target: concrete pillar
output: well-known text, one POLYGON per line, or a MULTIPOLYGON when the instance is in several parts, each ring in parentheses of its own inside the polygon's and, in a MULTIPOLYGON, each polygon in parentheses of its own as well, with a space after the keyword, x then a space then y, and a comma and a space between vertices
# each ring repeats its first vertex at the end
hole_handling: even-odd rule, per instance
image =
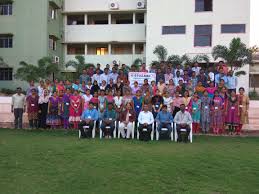
POLYGON ((136 13, 134 11, 133 16, 133 24, 136 24, 136 13))
POLYGON ((108 16, 108 23, 110 26, 111 22, 111 13, 109 13, 108 16))
POLYGON ((111 55, 111 44, 108 44, 108 55, 111 55))
POLYGON ((88 48, 88 46, 89 45, 85 44, 85 54, 86 56, 88 54, 88 50, 87 52, 88 48))
POLYGON ((85 23, 85 25, 88 25, 88 15, 86 13, 84 17, 85 23))
POLYGON ((134 57, 135 53, 136 47, 135 43, 133 43, 132 48, 132 54, 134 57))

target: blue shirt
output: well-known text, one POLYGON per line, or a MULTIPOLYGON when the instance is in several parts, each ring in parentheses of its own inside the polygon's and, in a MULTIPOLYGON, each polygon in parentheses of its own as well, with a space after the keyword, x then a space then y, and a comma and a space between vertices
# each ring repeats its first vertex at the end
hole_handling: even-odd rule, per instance
POLYGON ((218 84, 219 84, 219 83, 222 78, 225 82, 226 85, 227 83, 228 79, 227 81, 227 76, 219 74, 218 74, 216 75, 215 76, 215 83, 218 84))
POLYGON ((156 121, 159 121, 161 123, 172 123, 173 122, 173 118, 171 113, 167 112, 160 111, 157 116, 156 119, 156 121))
POLYGON ((117 119, 116 118, 116 114, 115 110, 111 110, 111 111, 107 109, 106 111, 105 109, 104 115, 104 119, 110 119, 111 118, 113 120, 117 119))
POLYGON ((98 113, 96 109, 89 110, 91 109, 86 109, 83 113, 81 117, 82 121, 83 120, 89 119, 97 121, 98 119, 98 113))
POLYGON ((228 76, 227 79, 227 84, 226 84, 228 89, 236 89, 237 85, 237 77, 235 76, 228 76))

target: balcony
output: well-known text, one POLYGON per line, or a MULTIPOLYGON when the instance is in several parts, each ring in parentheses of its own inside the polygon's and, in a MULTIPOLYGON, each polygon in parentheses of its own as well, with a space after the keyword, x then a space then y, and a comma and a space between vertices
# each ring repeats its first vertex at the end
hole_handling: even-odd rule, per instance
POLYGON ((145 24, 113 24, 109 25, 67 25, 65 28, 65 43, 75 43, 96 42, 145 42, 146 38, 145 31, 145 24))

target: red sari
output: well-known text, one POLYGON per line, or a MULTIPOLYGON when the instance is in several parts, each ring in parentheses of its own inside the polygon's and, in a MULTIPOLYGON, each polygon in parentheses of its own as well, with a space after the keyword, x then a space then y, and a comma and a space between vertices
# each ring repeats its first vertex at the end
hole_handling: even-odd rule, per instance
POLYGON ((70 98, 70 102, 69 113, 70 117, 69 115, 69 121, 72 122, 79 122, 82 114, 82 100, 81 96, 77 95, 78 96, 72 95, 70 98))

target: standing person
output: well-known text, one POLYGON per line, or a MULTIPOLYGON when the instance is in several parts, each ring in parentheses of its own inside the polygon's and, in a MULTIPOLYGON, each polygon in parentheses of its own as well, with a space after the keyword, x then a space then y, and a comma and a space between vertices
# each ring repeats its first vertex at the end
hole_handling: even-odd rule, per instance
POLYGON ((186 109, 184 104, 181 104, 180 107, 180 111, 178 111, 174 118, 174 122, 176 123, 176 128, 178 136, 177 142, 182 142, 182 133, 181 129, 185 129, 186 131, 184 139, 184 142, 187 143, 190 132, 190 125, 192 122, 192 118, 189 112, 184 109, 186 109))
POLYGON ((168 106, 167 107, 167 111, 170 113, 171 113, 171 109, 173 101, 173 99, 170 95, 168 91, 167 91, 165 92, 164 93, 163 99, 164 101, 164 105, 168 106))
POLYGON ((225 119, 226 124, 228 127, 229 132, 232 136, 233 132, 237 132, 239 131, 238 129, 240 122, 240 115, 239 104, 239 100, 234 90, 232 90, 230 96, 227 101, 226 104, 226 109, 225 113, 226 121, 225 119))
POLYGON ((84 68, 83 73, 84 74, 80 75, 79 80, 80 80, 80 84, 82 84, 83 80, 85 83, 89 83, 87 82, 90 81, 90 76, 88 74, 87 70, 85 69, 84 68))
POLYGON ((99 85, 100 87, 102 80, 101 82, 101 77, 100 70, 98 69, 96 69, 96 73, 94 74, 92 78, 92 82, 97 81, 97 85, 99 85))
POLYGON ((30 128, 33 129, 38 127, 38 115, 39 107, 38 105, 39 97, 37 93, 36 89, 32 89, 31 91, 31 95, 28 96, 26 100, 27 102, 27 108, 29 124, 30 128))
POLYGON ((140 90, 139 89, 136 93, 136 96, 133 97, 133 101, 135 113, 136 113, 136 117, 138 117, 139 114, 142 109, 143 105, 143 99, 142 94, 140 90))
POLYGON ((175 93, 175 97, 174 97, 172 105, 173 116, 174 118, 176 114, 179 110, 180 112, 180 105, 183 104, 183 100, 182 97, 179 96, 179 92, 177 90, 175 93))
POLYGON ((39 128, 46 129, 46 123, 48 111, 48 107, 49 99, 50 98, 48 90, 45 89, 42 94, 39 98, 39 125, 38 123, 39 128))
POLYGON ((222 133, 223 131, 224 121, 223 123, 224 108, 223 99, 219 96, 219 92, 217 90, 214 92, 214 96, 212 102, 212 106, 211 110, 212 110, 211 122, 213 130, 213 133, 216 134, 222 133))
POLYGON ((239 90, 239 102, 240 118, 240 124, 238 129, 237 130, 237 134, 238 136, 241 132, 242 128, 244 124, 248 124, 249 123, 248 116, 249 106, 250 102, 248 101, 250 101, 248 96, 246 95, 245 94, 245 89, 242 87, 240 87, 239 90))
POLYGON ((83 105, 81 96, 79 95, 77 90, 75 90, 73 95, 70 97, 70 101, 69 114, 70 115, 69 118, 69 122, 71 122, 73 123, 73 127, 74 129, 78 129, 78 125, 80 121, 80 118, 82 113, 82 109, 83 105))
POLYGON ((90 91, 91 95, 94 95, 95 92, 97 92, 97 94, 100 88, 96 80, 93 82, 93 86, 92 86, 90 91))
POLYGON ((154 119, 153 114, 149 111, 148 106, 147 104, 144 104, 143 109, 143 111, 141 111, 138 117, 139 127, 138 126, 139 136, 140 134, 139 139, 145 141, 149 141, 151 136, 152 128, 152 124, 154 123, 154 119))
POLYGON ((114 68, 113 66, 112 71, 109 75, 109 80, 112 79, 114 84, 118 83, 117 82, 118 75, 117 71, 115 67, 114 68))
POLYGON ((119 129, 119 133, 121 133, 122 137, 128 139, 130 138, 130 135, 133 135, 134 131, 133 132, 134 127, 133 123, 136 119, 136 115, 131 103, 127 103, 126 108, 119 116, 119 122, 120 120, 119 129), (124 128, 126 127, 127 129, 126 134, 124 128))
POLYGON ((87 138, 91 137, 91 134, 94 127, 94 122, 98 120, 98 113, 96 109, 95 110, 94 105, 91 101, 89 104, 89 108, 83 111, 81 118, 82 121, 79 124, 79 130, 81 131, 81 135, 83 138, 87 138), (89 126, 89 128, 88 129, 84 129, 84 126, 89 126))
POLYGON ((123 93, 123 88, 124 84, 122 83, 120 78, 118 78, 116 83, 115 86, 115 91, 118 91, 119 90, 121 95, 125 95, 123 93))
POLYGON ((101 82, 105 81, 108 85, 109 81, 109 70, 110 69, 106 68, 105 67, 104 72, 105 73, 101 74, 100 79, 101 82))
POLYGON ((61 107, 60 101, 56 91, 54 93, 53 91, 53 96, 50 97, 49 100, 48 110, 47 123, 51 128, 52 129, 54 129, 61 125, 60 113, 61 107))
POLYGON ((131 89, 132 89, 132 95, 135 95, 136 94, 139 89, 140 91, 140 88, 137 81, 136 82, 135 80, 134 85, 131 89))
POLYGON ((113 95, 115 92, 115 84, 113 83, 113 79, 110 79, 109 82, 109 84, 107 84, 105 89, 106 91, 111 90, 113 95))
POLYGON ((21 87, 18 87, 16 90, 16 95, 15 93, 12 97, 11 110, 11 112, 14 113, 15 120, 14 121, 14 125, 15 129, 22 129, 23 127, 23 114, 26 109, 26 101, 25 96, 26 95, 22 94, 22 91, 21 87))
POLYGON ((162 68, 158 68, 157 70, 156 79, 156 85, 160 80, 161 79, 162 79, 164 83, 165 81, 165 76, 161 69, 162 68))
POLYGON ((69 129, 69 114, 70 102, 71 92, 69 88, 67 90, 66 88, 66 92, 63 96, 62 101, 62 106, 61 110, 62 114, 61 114, 63 119, 64 129, 69 129))
POLYGON ((99 98, 98 96, 99 102, 99 107, 98 105, 99 109, 99 119, 102 120, 103 118, 104 111, 106 108, 106 101, 105 92, 106 91, 102 90, 100 92, 99 98))
POLYGON ((159 93, 158 89, 156 92, 156 95, 152 97, 152 112, 155 119, 156 115, 157 117, 158 111, 159 113, 164 103, 164 99, 163 98, 159 93))
POLYGON ((171 80, 170 78, 169 83, 166 88, 169 93, 169 95, 173 97, 175 92, 176 87, 175 86, 172 78, 171 80))
POLYGON ((113 104, 112 103, 108 103, 108 108, 105 110, 104 115, 101 126, 102 131, 104 132, 104 136, 107 138, 111 139, 113 135, 113 133, 115 129, 116 113, 113 107, 113 104), (110 128, 107 128, 108 127, 110 128))
POLYGON ((232 91, 235 91, 236 93, 237 83, 238 85, 238 80, 236 76, 235 76, 233 71, 229 71, 227 78, 227 86, 229 95, 232 91))
POLYGON ((45 90, 45 85, 43 80, 40 80, 39 85, 37 88, 38 92, 38 96, 42 96, 43 94, 44 88, 45 90))
POLYGON ((83 104, 83 108, 84 110, 88 108, 89 103, 93 96, 91 94, 89 89, 87 89, 86 92, 87 93, 82 96, 83 104))
POLYGON ((189 111, 188 108, 192 98, 189 96, 189 92, 187 91, 185 91, 183 99, 183 104, 185 105, 186 109, 186 111, 189 111))
POLYGON ((173 73, 172 75, 171 70, 168 66, 165 76, 164 74, 165 79, 165 83, 168 84, 169 84, 169 81, 173 79, 173 73))
POLYGON ((193 128, 193 132, 195 133, 199 133, 200 127, 201 110, 201 100, 200 100, 198 95, 197 92, 195 92, 192 99, 190 103, 190 108, 188 109, 190 109, 193 122, 192 124, 193 128))
POLYGON ((174 82, 177 87, 179 85, 179 81, 182 80, 183 82, 183 78, 181 76, 180 71, 176 71, 176 75, 174 79, 174 82))
POLYGON ((201 120, 202 132, 205 133, 205 134, 209 132, 210 128, 210 122, 211 112, 210 114, 211 101, 212 101, 210 97, 209 99, 208 92, 206 91, 204 91, 203 96, 201 100, 201 120))
POLYGON ((206 90, 208 93, 208 97, 212 99, 213 99, 214 95, 214 93, 217 89, 215 86, 214 82, 210 82, 209 85, 210 86, 206 88, 206 90))
POLYGON ((198 83, 198 81, 195 71, 193 71, 191 77, 192 84, 194 89, 195 89, 198 83))
POLYGON ((36 90, 37 94, 38 93, 37 88, 35 85, 33 80, 32 79, 29 83, 29 88, 27 90, 26 95, 27 97, 31 95, 32 94, 32 90, 36 90))

